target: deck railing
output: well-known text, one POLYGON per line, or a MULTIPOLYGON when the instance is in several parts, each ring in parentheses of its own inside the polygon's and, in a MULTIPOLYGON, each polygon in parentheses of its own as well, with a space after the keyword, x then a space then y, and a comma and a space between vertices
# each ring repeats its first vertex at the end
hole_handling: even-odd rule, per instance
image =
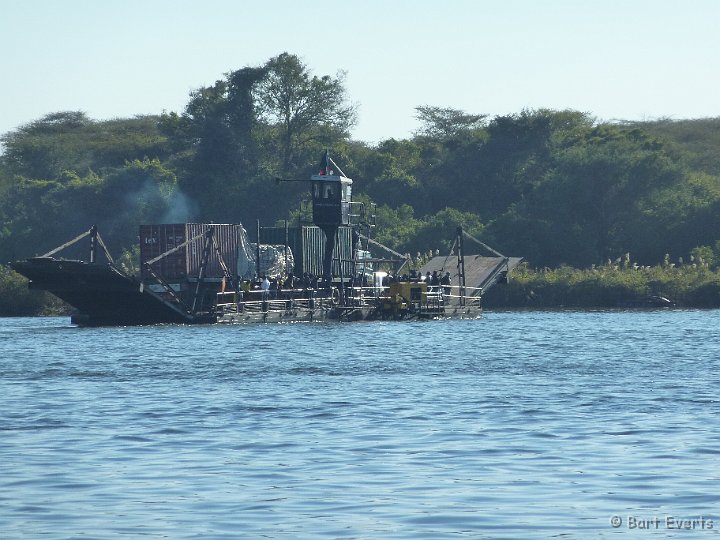
MULTIPOLYGON (((217 293, 216 313, 220 315, 246 312, 251 313, 302 311, 309 311, 339 307, 347 309, 360 309, 376 307, 389 299, 388 291, 390 287, 376 286, 354 286, 343 289, 344 298, 340 297, 339 289, 276 289, 265 291, 256 289, 249 291, 227 291, 217 293)), ((477 288, 453 286, 431 286, 420 300, 410 302, 412 309, 422 314, 442 313, 447 306, 480 307, 481 295, 482 290, 477 288)))
POLYGON ((326 292, 312 289, 282 289, 266 291, 256 290, 245 292, 226 291, 217 294, 216 313, 220 315, 246 312, 251 313, 283 312, 294 311, 312 311, 318 309, 329 309, 333 303, 333 299, 330 295, 317 294, 326 292))

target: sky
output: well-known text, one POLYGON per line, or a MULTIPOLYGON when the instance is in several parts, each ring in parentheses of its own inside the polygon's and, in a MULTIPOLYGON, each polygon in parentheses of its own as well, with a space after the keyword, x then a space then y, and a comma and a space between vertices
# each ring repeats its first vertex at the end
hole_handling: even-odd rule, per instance
POLYGON ((389 138, 409 138, 419 127, 415 107, 428 105, 458 109, 468 113, 494 116, 520 113, 523 109, 571 109, 586 112, 600 121, 704 118, 720 116, 720 0, 235 0, 0 0, 0 135, 54 112, 79 110, 98 120, 184 110, 192 90, 211 85, 233 70, 261 65, 284 51, 299 56, 313 74, 334 76, 344 70, 348 100, 358 105, 358 121, 351 138, 373 144, 389 138))

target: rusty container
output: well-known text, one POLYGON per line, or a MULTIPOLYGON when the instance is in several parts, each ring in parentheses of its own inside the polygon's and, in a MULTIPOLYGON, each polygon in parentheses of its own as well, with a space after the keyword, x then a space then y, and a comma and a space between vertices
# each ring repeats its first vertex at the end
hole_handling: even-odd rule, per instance
MULTIPOLYGON (((152 225, 141 225, 139 233, 141 273, 142 279, 151 278, 145 263, 178 246, 186 241, 186 229, 185 224, 154 224, 152 225)), ((152 264, 152 269, 167 281, 185 280, 187 276, 186 254, 187 248, 181 248, 152 264)))
MULTIPOLYGON (((200 271, 206 233, 211 226, 222 258, 231 275, 235 275, 237 268, 237 253, 242 226, 237 224, 163 224, 141 225, 139 230, 141 275, 144 280, 151 277, 145 263, 182 244, 188 240, 193 239, 190 243, 174 252, 167 255, 152 264, 152 269, 166 281, 173 282, 197 279, 200 271)), ((209 280, 220 280, 225 275, 216 251, 213 245, 211 249, 204 277, 209 280)))

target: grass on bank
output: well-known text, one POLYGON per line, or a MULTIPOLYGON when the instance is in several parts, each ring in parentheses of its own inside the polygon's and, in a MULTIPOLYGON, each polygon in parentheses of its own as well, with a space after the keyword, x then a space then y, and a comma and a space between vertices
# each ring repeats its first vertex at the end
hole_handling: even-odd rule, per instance
POLYGON ((680 306, 689 307, 720 308, 720 271, 710 269, 707 265, 693 264, 680 266, 666 265, 650 267, 640 267, 612 265, 582 269, 568 267, 534 270, 524 264, 511 273, 509 284, 495 286, 486 294, 484 305, 488 307, 505 308, 607 308, 618 307, 629 302, 638 301, 653 295, 666 297, 680 306))

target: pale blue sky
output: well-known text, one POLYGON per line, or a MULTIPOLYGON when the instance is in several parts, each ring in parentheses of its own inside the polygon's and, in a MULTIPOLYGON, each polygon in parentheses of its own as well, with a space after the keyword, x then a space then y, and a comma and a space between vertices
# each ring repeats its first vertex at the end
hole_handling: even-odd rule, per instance
POLYGON ((252 0, 0 0, 0 104, 0 134, 52 112, 80 109, 96 120, 183 110, 190 90, 209 85, 229 71, 261 64, 283 51, 299 55, 314 74, 324 75, 346 70, 348 96, 359 105, 359 119, 353 138, 370 142, 391 138, 407 138, 418 127, 414 108, 421 105, 450 107, 493 116, 520 112, 524 108, 574 109, 589 112, 600 120, 720 117, 719 89, 720 57, 720 0, 534 0, 357 0, 252 0))

